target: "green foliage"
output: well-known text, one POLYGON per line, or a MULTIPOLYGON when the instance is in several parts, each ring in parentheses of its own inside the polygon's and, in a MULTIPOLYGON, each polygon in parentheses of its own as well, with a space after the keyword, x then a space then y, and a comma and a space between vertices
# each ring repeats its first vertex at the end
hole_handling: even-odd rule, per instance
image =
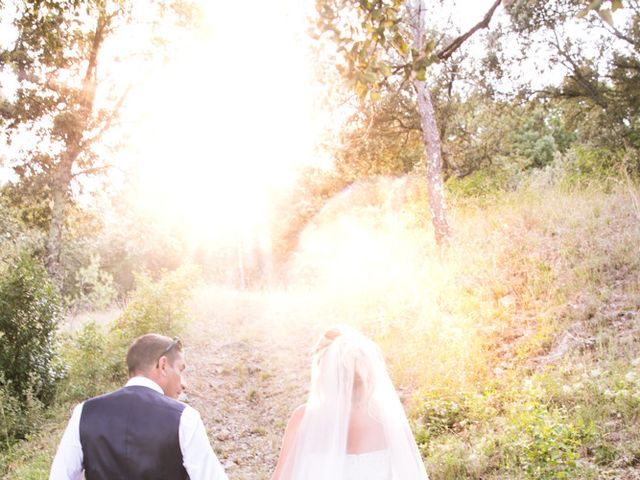
POLYGON ((411 172, 419 165, 424 164, 424 148, 420 123, 415 104, 407 92, 384 94, 375 104, 363 105, 350 118, 341 132, 338 144, 333 152, 336 174, 345 181, 350 183, 364 179, 382 175, 398 176, 411 172))
POLYGON ((567 70, 562 86, 545 88, 545 97, 553 99, 561 107, 568 130, 575 132, 580 143, 606 148, 614 152, 622 148, 628 151, 637 151, 630 169, 639 172, 638 141, 640 104, 638 95, 640 83, 639 57, 640 47, 640 31, 637 27, 640 16, 640 5, 636 2, 627 2, 625 16, 611 13, 620 7, 620 2, 564 0, 554 3, 536 0, 529 2, 509 2, 506 6, 516 30, 522 34, 523 45, 531 49, 538 47, 548 53, 550 63, 561 63, 567 70))
POLYGON ((99 310, 107 308, 113 301, 116 295, 116 291, 112 276, 107 272, 101 269, 101 264, 99 255, 92 255, 89 264, 85 267, 81 268, 76 272, 75 279, 75 287, 70 301, 77 310, 87 310, 92 309, 99 310))
POLYGON ((508 463, 513 462, 513 468, 522 468, 526 473, 528 478, 541 480, 563 478, 576 478, 580 470, 577 461, 580 457, 580 449, 584 441, 591 433, 587 426, 572 424, 567 417, 567 413, 559 409, 551 410, 540 404, 532 403, 516 413, 511 420, 513 430, 506 443, 504 454, 508 463))
POLYGON ((546 116, 543 112, 538 110, 531 115, 514 135, 513 147, 516 154, 522 156, 527 160, 526 168, 540 168, 550 164, 553 160, 556 152, 565 153, 574 139, 575 135, 565 130, 561 118, 556 115, 546 116))
POLYGON ((444 70, 444 74, 438 77, 432 92, 438 123, 442 138, 443 170, 446 178, 451 176, 464 177, 478 169, 491 168, 502 159, 512 155, 511 134, 521 122, 522 115, 521 108, 509 102, 500 101, 494 98, 490 90, 479 86, 483 77, 482 70, 476 71, 468 67, 461 78, 462 65, 469 65, 470 57, 461 61, 444 70))
POLYGON ((0 194, 3 198, 6 208, 11 208, 16 216, 26 227, 46 231, 51 218, 50 192, 43 174, 33 174, 24 177, 22 181, 15 183, 8 182, 0 187, 0 194))
MULTIPOLYGON (((106 224, 100 236, 92 243, 85 246, 85 250, 100 256, 101 270, 113 277, 113 285, 117 289, 119 298, 125 298, 127 293, 135 287, 135 272, 145 271, 154 276, 159 276, 164 270, 176 270, 188 254, 186 250, 186 241, 173 231, 149 221, 138 213, 126 194, 122 194, 117 198, 112 200, 115 216, 115 220, 106 224)), ((89 259, 86 254, 78 256, 79 260, 75 262, 79 267, 89 264, 89 259)), ((83 247, 79 244, 76 248, 83 247)))
POLYGON ((606 185, 608 181, 621 177, 621 173, 622 160, 625 152, 621 150, 615 151, 605 148, 592 147, 577 145, 571 150, 567 165, 566 184, 573 186, 579 185, 583 186, 597 184, 602 185, 606 185))
POLYGON ((63 360, 67 366, 67 374, 59 389, 58 400, 76 402, 114 389, 124 378, 124 359, 122 347, 114 336, 110 335, 94 322, 89 322, 76 334, 66 340, 63 350, 63 360))
POLYGON ((56 452, 53 451, 34 453, 33 457, 30 462, 11 473, 15 474, 15 478, 19 478, 22 480, 42 480, 48 477, 50 471, 52 455, 56 452))
POLYGON ((156 280, 144 273, 136 276, 136 284, 129 296, 128 304, 121 316, 106 330, 92 322, 85 325, 77 336, 70 339, 65 346, 64 354, 69 370, 64 386, 61 390, 62 397, 75 400, 92 396, 124 381, 127 373, 124 361, 128 347, 133 340, 143 334, 152 332, 174 337, 182 332, 188 320, 188 305, 192 289, 199 283, 200 271, 192 266, 184 266, 175 271, 165 272, 156 280))
POLYGON ((18 397, 10 386, 8 386, 3 377, 2 372, 0 372, 0 452, 5 449, 11 447, 17 440, 26 438, 31 432, 39 426, 45 415, 45 409, 46 405, 36 397, 31 387, 26 387, 21 397, 18 397))
POLYGON ((353 2, 344 0, 334 1, 321 0, 316 2, 316 17, 314 35, 318 40, 328 40, 334 43, 333 53, 335 66, 350 85, 363 103, 368 99, 374 103, 380 99, 382 92, 390 87, 404 83, 408 80, 426 81, 429 66, 447 59, 469 38, 446 39, 450 42, 443 47, 439 44, 445 36, 434 31, 434 25, 427 27, 424 22, 426 16, 424 6, 402 0, 372 0, 353 2))
POLYGON ((60 405, 54 404, 44 412, 40 412, 42 421, 37 424, 38 429, 31 432, 25 440, 8 445, 2 443, 2 433, 0 433, 0 476, 1 480, 25 479, 40 480, 48 478, 51 462, 57 448, 60 438, 69 418, 69 405, 60 405))
POLYGON ((24 254, 4 266, 0 273, 0 443, 6 447, 19 438, 23 438, 41 421, 44 406, 52 402, 56 385, 62 376, 63 370, 56 358, 55 330, 61 313, 59 297, 42 265, 29 255, 24 254))
POLYGON ((375 100, 387 78, 392 75, 392 65, 385 51, 393 51, 397 55, 412 59, 402 71, 407 77, 415 69, 418 75, 423 75, 427 65, 417 64, 426 57, 409 48, 410 39, 406 38, 401 27, 402 19, 402 0, 375 0, 373 1, 350 2, 316 1, 317 16, 314 35, 318 38, 329 35, 336 45, 340 59, 336 64, 341 73, 353 86, 361 101, 368 97, 375 100))
POLYGON ((44 236, 42 232, 27 225, 21 217, 22 210, 13 204, 12 189, 7 185, 3 185, 0 189, 0 262, 5 262, 11 264, 16 261, 19 257, 27 252, 35 256, 41 256, 44 245, 44 236))
POLYGON ((51 399, 55 384, 61 375, 61 371, 55 360, 55 331, 61 314, 60 299, 44 268, 35 259, 24 255, 16 264, 9 267, 0 280, 0 335, 2 339, 0 346, 0 369, 4 377, 4 386, 20 399, 25 399, 30 394, 34 394, 40 400, 47 401, 51 399))
POLYGON ((462 392, 458 391, 450 392, 442 388, 424 389, 417 397, 416 402, 418 406, 413 413, 418 425, 416 432, 416 440, 420 449, 427 455, 433 441, 437 442, 443 435, 459 433, 467 428, 480 417, 482 395, 478 398, 476 392, 462 392))
POLYGON ((447 188, 454 198, 472 198, 476 199, 483 198, 491 198, 512 188, 513 176, 508 170, 497 167, 483 169, 477 170, 467 176, 460 178, 453 176, 448 179, 446 183, 447 188))
POLYGON ((549 391, 544 388, 559 388, 559 385, 548 382, 543 386, 539 377, 526 377, 524 381, 517 377, 498 383, 494 387, 479 394, 472 391, 453 393, 433 390, 426 396, 419 397, 419 405, 415 413, 418 417, 416 438, 426 459, 430 475, 434 478, 493 478, 489 472, 500 472, 500 478, 520 478, 546 480, 561 478, 584 478, 589 471, 580 461, 599 433, 593 422, 578 415, 567 407, 548 405, 549 391))
POLYGON ((136 276, 135 288, 130 295, 125 309, 122 315, 113 325, 112 332, 128 344, 133 339, 145 333, 153 332, 169 336, 174 336, 181 332, 188 320, 188 303, 192 289, 197 286, 200 278, 200 270, 194 266, 187 265, 171 272, 164 272, 157 281, 148 274, 142 273, 136 276))

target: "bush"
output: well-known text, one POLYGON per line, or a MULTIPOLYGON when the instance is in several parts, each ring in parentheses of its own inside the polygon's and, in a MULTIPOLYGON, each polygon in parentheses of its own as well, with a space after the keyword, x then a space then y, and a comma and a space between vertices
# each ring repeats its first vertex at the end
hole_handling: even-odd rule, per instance
POLYGON ((25 401, 29 395, 34 395, 38 399, 46 402, 52 399, 55 383, 62 377, 62 370, 55 360, 55 331, 61 315, 60 299, 43 266, 31 257, 23 256, 0 280, 0 336, 3 340, 0 344, 0 370, 4 379, 2 385, 19 399, 25 401))
POLYGON ((124 382, 127 376, 125 363, 126 351, 133 340, 143 334, 153 332, 173 337, 181 334, 188 320, 188 303, 192 289, 199 281, 199 271, 193 267, 182 267, 175 271, 164 273, 157 281, 147 274, 136 275, 136 285, 130 296, 128 304, 120 318, 108 329, 93 322, 87 323, 77 335, 68 339, 63 350, 63 356, 68 368, 68 374, 60 390, 59 400, 76 401, 91 397, 112 389, 124 382))
POLYGON ((515 413, 511 420, 512 424, 511 436, 505 446, 505 460, 517 470, 526 472, 528 478, 535 479, 570 478, 579 478, 581 469, 578 463, 580 456, 580 449, 585 439, 589 437, 591 430, 587 425, 576 425, 569 421, 565 412, 560 409, 551 410, 536 402, 532 403, 515 413))
POLYGON ((44 406, 53 400, 54 387, 63 374, 62 368, 55 361, 55 348, 54 335, 61 311, 59 298, 43 267, 31 257, 24 255, 2 272, 0 278, 0 439, 5 447, 11 444, 15 439, 24 438, 42 418, 44 406))
POLYGON ((67 376, 61 386, 58 400, 78 401, 98 395, 114 389, 124 379, 124 358, 121 350, 116 348, 116 342, 95 322, 86 323, 78 334, 68 339, 63 350, 63 359, 68 368, 67 376))
POLYGON ((438 443, 450 435, 456 435, 461 432, 470 430, 475 426, 482 425, 495 418, 498 413, 495 403, 499 403, 499 394, 490 385, 486 385, 482 392, 477 392, 472 389, 464 391, 444 387, 440 388, 431 387, 423 390, 417 398, 417 407, 411 415, 417 419, 418 426, 416 436, 417 441, 422 451, 428 454, 432 453, 430 449, 434 443, 438 443))
POLYGON ((100 255, 92 255, 87 266, 79 268, 75 275, 75 282, 73 291, 68 301, 76 310, 101 310, 107 308, 113 301, 117 293, 114 285, 113 278, 109 273, 100 268, 100 255))
POLYGON ((417 435, 417 441, 420 447, 423 451, 427 450, 432 440, 444 434, 461 430, 468 423, 469 407, 462 394, 451 394, 447 395, 442 392, 432 391, 424 393, 420 400, 420 406, 417 412, 418 419, 421 425, 417 435))
POLYGON ((623 155, 624 151, 614 151, 603 148, 592 148, 584 146, 576 146, 568 153, 568 169, 566 177, 566 183, 570 186, 587 186, 591 184, 608 186, 612 179, 616 179, 620 177, 620 167, 622 163, 623 155))
POLYGON ((510 170, 508 166, 503 166, 495 165, 486 169, 477 170, 466 176, 462 177, 451 177, 447 180, 446 185, 449 192, 454 198, 490 198, 494 197, 498 194, 511 190, 515 184, 515 173, 510 170))
POLYGON ((188 320, 188 302, 193 287, 198 284, 200 277, 200 270, 193 266, 184 266, 172 272, 166 272, 156 281, 148 274, 144 273, 136 275, 135 288, 131 294, 126 308, 122 315, 114 324, 112 332, 124 340, 128 344, 135 338, 146 333, 153 332, 169 336, 174 336, 182 331, 188 320))
POLYGON ((23 399, 17 398, 14 392, 4 384, 4 379, 0 374, 0 451, 8 447, 16 440, 25 438, 27 434, 33 431, 43 418, 45 410, 43 403, 34 396, 31 391, 26 391, 23 399))

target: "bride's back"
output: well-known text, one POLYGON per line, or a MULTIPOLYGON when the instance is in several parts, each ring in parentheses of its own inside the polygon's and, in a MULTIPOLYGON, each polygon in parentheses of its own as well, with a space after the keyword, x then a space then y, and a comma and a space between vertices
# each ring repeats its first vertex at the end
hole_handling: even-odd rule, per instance
POLYGON ((350 418, 347 442, 347 454, 359 454, 382 450, 388 447, 386 444, 384 430, 380 422, 375 419, 366 408, 353 406, 350 418))

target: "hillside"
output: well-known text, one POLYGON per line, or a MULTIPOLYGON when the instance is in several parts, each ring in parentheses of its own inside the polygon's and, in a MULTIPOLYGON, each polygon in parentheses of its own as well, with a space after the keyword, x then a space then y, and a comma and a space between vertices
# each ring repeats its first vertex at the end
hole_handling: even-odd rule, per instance
MULTIPOLYGON (((409 414, 431 479, 518 479, 577 478, 640 479, 640 315, 640 218, 628 187, 617 186, 607 190, 528 189, 475 200, 453 200, 451 215, 456 234, 451 246, 441 252, 433 245, 428 221, 415 214, 421 210, 420 192, 400 204, 378 202, 380 196, 350 192, 338 197, 307 227, 288 272, 289 288, 281 291, 240 292, 209 285, 196 290, 190 309, 192 319, 185 336, 190 403, 201 412, 215 449, 232 479, 268 479, 274 466, 288 415, 306 396, 310 347, 324 327, 339 322, 354 324, 379 341, 409 414)), ((47 467, 71 406, 54 411, 48 424, 10 459, 10 472, 4 478, 46 478, 47 467)))

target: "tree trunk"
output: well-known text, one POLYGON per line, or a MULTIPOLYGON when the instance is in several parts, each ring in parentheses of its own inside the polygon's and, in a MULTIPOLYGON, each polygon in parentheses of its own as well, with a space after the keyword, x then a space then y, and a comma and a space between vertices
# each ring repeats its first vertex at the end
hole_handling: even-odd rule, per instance
POLYGON ((52 191, 52 215, 46 247, 45 262, 48 273, 57 285, 61 286, 63 274, 60 262, 61 241, 65 220, 65 210, 68 202, 70 185, 73 177, 72 168, 83 149, 82 138, 89 125, 89 120, 92 114, 96 88, 96 76, 98 55, 103 41, 107 20, 102 14, 98 19, 92 42, 82 86, 82 95, 79 101, 81 121, 76 129, 67 133, 66 150, 61 157, 60 162, 56 167, 50 186, 52 191))
MULTIPOLYGON (((430 93, 426 81, 420 80, 414 76, 413 84, 417 94, 418 106, 426 154, 427 180, 429 202, 435 234, 435 238, 438 245, 447 243, 451 233, 447 220, 444 195, 444 185, 442 169, 443 164, 441 142, 434 109, 430 93)), ((410 18, 410 22, 413 33, 413 46, 419 53, 424 50, 426 33, 423 0, 410 0, 408 4, 408 11, 410 18)))
POLYGON ((69 188, 71 180, 71 166, 74 160, 70 160, 71 156, 67 154, 58 166, 57 171, 50 185, 52 192, 52 213, 45 253, 45 262, 47 271, 55 283, 60 286, 63 278, 63 274, 60 263, 61 240, 65 219, 65 210, 67 205, 69 188))
POLYGON ((429 202, 435 234, 435 238, 438 245, 446 244, 451 234, 450 227, 447 221, 444 193, 444 185, 442 169, 443 165, 441 142, 434 109, 429 91, 425 81, 414 79, 413 83, 418 97, 418 108, 420 116, 426 155, 427 179, 429 202))

